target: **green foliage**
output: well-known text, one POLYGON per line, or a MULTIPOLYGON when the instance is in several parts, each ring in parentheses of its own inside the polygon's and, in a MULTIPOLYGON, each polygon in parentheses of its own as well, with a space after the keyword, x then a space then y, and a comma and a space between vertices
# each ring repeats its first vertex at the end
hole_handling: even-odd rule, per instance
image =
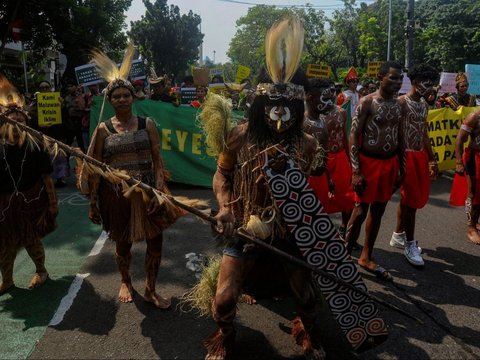
POLYGON ((265 55, 264 44, 266 32, 276 21, 287 15, 292 13, 285 9, 279 9, 272 6, 262 5, 258 5, 250 8, 245 16, 238 19, 236 23, 237 30, 231 41, 227 54, 231 59, 234 64, 240 64, 251 68, 254 76, 258 73, 264 63, 265 55))
POLYGON ((422 29, 416 33, 418 41, 415 54, 415 59, 419 61, 427 61, 439 67, 445 71, 455 71, 464 70, 465 63, 479 63, 480 55, 480 29, 477 27, 480 22, 480 2, 467 0, 418 0, 416 6, 416 17, 420 20, 422 29))
MULTIPOLYGON (((88 62, 90 51, 95 48, 99 48, 109 53, 115 53, 121 51, 126 45, 126 36, 123 31, 125 27, 125 17, 124 13, 130 6, 132 0, 22 0, 16 14, 14 5, 18 1, 9 1, 0 5, 0 30, 5 31, 8 27, 8 22, 14 19, 22 19, 24 26, 22 35, 25 46, 29 51, 29 66, 42 62, 49 50, 59 50, 67 56, 68 63, 64 76, 73 76, 74 67, 88 62)), ((7 31, 6 41, 11 40, 11 35, 7 31)))
POLYGON ((199 29, 201 19, 199 15, 195 14, 191 11, 187 14, 181 15, 179 7, 173 5, 167 6, 167 0, 156 0, 153 4, 148 0, 143 0, 146 10, 145 14, 140 20, 131 23, 131 30, 129 34, 139 46, 140 51, 150 63, 150 65, 155 67, 157 74, 169 73, 175 76, 186 70, 191 63, 198 59, 199 53, 198 49, 202 41, 203 37, 199 29))

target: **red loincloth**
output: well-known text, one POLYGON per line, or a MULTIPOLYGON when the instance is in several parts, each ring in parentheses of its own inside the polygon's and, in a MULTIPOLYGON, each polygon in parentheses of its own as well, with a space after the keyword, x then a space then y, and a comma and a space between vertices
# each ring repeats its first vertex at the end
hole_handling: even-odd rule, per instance
POLYGON ((399 169, 399 164, 397 155, 387 159, 378 159, 367 156, 363 154, 359 154, 361 174, 365 177, 366 187, 361 197, 354 192, 354 201, 358 203, 388 202, 390 200, 393 193, 394 184, 397 178, 399 169))
MULTIPOLYGON (((472 155, 474 158, 474 163, 475 165, 474 174, 462 174, 464 175, 455 174, 451 189, 450 198, 449 204, 453 206, 464 206, 468 193, 468 189, 467 176, 475 176, 476 179, 480 179, 480 152, 471 149, 467 147, 464 151, 462 159, 465 166, 469 161, 472 155)), ((472 203, 474 205, 480 205, 480 181, 475 181, 474 198, 473 196, 472 203)))
POLYGON ((419 151, 413 151, 409 150, 405 152, 406 160, 405 176, 401 188, 401 204, 414 209, 422 209, 428 201, 430 189, 430 180, 428 162, 428 156, 427 152, 423 150, 419 151))
POLYGON ((329 214, 341 212, 348 212, 352 210, 354 205, 353 198, 351 195, 352 190, 351 185, 351 177, 352 173, 349 160, 346 151, 340 151, 340 152, 328 154, 327 166, 335 186, 335 195, 329 199, 328 194, 328 180, 326 174, 319 176, 309 176, 309 182, 310 186, 314 191, 317 197, 324 207, 324 211, 329 214))

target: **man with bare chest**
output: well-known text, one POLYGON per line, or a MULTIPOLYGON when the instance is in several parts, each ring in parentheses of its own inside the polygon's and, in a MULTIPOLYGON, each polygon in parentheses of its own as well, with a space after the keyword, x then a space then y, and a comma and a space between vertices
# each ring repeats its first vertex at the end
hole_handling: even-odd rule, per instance
POLYGON ((456 173, 462 175, 466 172, 468 188, 467 198, 465 204, 465 208, 467 215, 467 238, 475 244, 480 245, 480 236, 476 228, 480 214, 480 181, 478 181, 480 174, 480 108, 470 114, 465 118, 457 136, 455 145, 456 163, 456 173), (464 149, 464 143, 470 138, 468 146, 464 149))
POLYGON ((306 97, 307 109, 305 121, 305 131, 316 137, 322 147, 326 150, 325 158, 326 172, 320 176, 310 176, 309 181, 310 185, 323 205, 327 214, 342 212, 342 221, 339 231, 341 237, 345 239, 346 228, 353 206, 353 201, 347 194, 351 188, 351 169, 348 152, 348 143, 346 131, 346 111, 334 104, 335 90, 334 83, 325 79, 310 79, 309 90, 306 97))
POLYGON ((352 251, 360 234, 362 224, 367 218, 365 243, 357 263, 366 270, 373 273, 383 280, 393 281, 391 274, 377 263, 372 256, 374 246, 386 205, 390 199, 394 189, 398 183, 400 166, 399 159, 401 155, 399 144, 399 128, 403 115, 402 107, 396 96, 401 87, 403 78, 401 65, 391 61, 387 61, 380 67, 378 77, 380 84, 379 90, 362 98, 358 105, 353 118, 350 139, 350 154, 352 169, 352 186, 354 191, 355 205, 348 226, 346 239, 348 252, 352 251))
POLYGON ((401 188, 401 200, 397 210, 397 224, 389 245, 404 249, 404 254, 409 263, 415 266, 423 266, 424 262, 418 244, 414 239, 416 209, 423 208, 428 200, 430 188, 430 177, 435 178, 438 173, 438 167, 434 157, 427 130, 428 105, 425 100, 434 91, 433 86, 439 81, 439 73, 429 65, 420 65, 411 69, 408 73, 412 86, 408 93, 399 99, 405 111, 405 119, 401 128, 402 132, 400 137, 402 144, 405 174, 401 188))

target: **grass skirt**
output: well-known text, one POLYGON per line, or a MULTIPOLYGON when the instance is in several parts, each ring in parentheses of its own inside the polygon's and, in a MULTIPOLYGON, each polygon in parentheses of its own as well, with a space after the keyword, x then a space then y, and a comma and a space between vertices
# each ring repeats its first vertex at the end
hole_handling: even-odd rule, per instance
POLYGON ((55 217, 49 212, 49 198, 44 186, 43 180, 41 178, 31 189, 16 194, 12 193, 4 194, 0 194, 0 248, 15 247, 21 247, 33 244, 54 230, 56 227, 55 217))

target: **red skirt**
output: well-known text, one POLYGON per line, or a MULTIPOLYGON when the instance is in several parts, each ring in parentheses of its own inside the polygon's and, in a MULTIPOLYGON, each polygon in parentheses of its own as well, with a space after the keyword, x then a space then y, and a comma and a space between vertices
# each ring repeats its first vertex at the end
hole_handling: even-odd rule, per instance
POLYGON ((422 150, 423 151, 406 151, 405 155, 406 157, 406 161, 405 176, 401 188, 401 204, 414 209, 422 209, 428 201, 430 189, 430 180, 428 162, 428 156, 427 152, 422 150))
POLYGON ((399 169, 399 162, 397 156, 387 159, 379 159, 370 157, 363 154, 359 154, 360 167, 362 175, 364 176, 366 184, 366 188, 362 196, 358 196, 354 191, 354 202, 361 203, 387 202, 391 199, 395 182, 397 178, 399 169))
POLYGON ((329 199, 328 194, 328 180, 326 174, 319 176, 309 176, 309 182, 310 186, 313 190, 324 207, 324 211, 329 214, 341 212, 348 212, 352 210, 354 205, 353 199, 350 194, 352 190, 351 185, 351 177, 352 173, 350 163, 346 151, 340 151, 340 152, 328 154, 327 166, 335 186, 335 195, 329 199))
POLYGON ((475 181, 471 184, 474 186, 472 204, 475 205, 480 205, 480 181, 477 180, 480 179, 480 152, 471 149, 467 147, 464 151, 462 159, 465 167, 469 169, 468 174, 466 173, 461 175, 455 174, 451 190, 449 203, 453 206, 464 206, 466 198, 468 194, 468 185, 466 176, 475 177, 475 181))

